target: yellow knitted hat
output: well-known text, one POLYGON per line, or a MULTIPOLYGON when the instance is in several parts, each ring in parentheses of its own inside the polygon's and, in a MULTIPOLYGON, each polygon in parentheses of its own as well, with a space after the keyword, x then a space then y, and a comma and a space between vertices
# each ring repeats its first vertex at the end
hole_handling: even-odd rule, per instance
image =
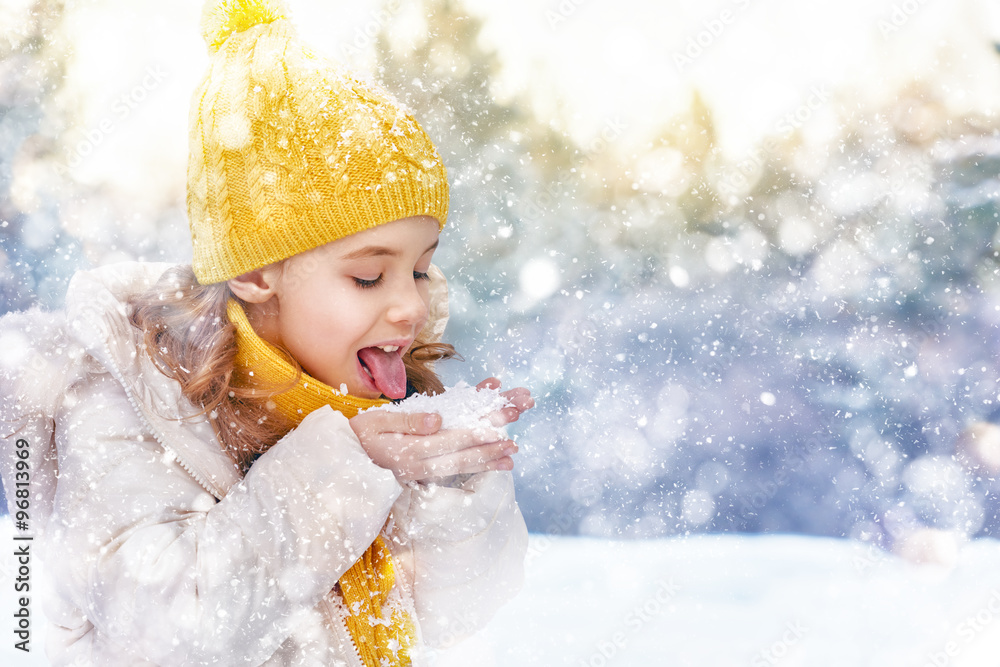
POLYGON ((448 207, 448 187, 445 169, 436 148, 409 112, 376 85, 359 81, 301 43, 281 0, 207 0, 202 14, 202 31, 210 51, 210 69, 194 95, 191 109, 187 204, 193 244, 193 269, 201 284, 217 283, 368 228, 406 217, 427 214, 444 226, 448 207))

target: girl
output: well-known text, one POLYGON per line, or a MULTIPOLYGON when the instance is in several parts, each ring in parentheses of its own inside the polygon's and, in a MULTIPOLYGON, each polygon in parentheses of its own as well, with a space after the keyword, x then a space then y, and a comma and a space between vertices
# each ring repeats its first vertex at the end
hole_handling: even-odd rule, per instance
MULTIPOLYGON (((520 584, 527 532, 513 496, 511 456, 518 448, 498 430, 441 430, 439 415, 358 411, 415 392, 441 391, 432 364, 455 353, 439 341, 447 315, 445 280, 430 263, 447 215, 447 180, 439 154, 411 116, 384 93, 345 75, 304 48, 275 0, 209 0, 202 21, 212 63, 192 102, 187 201, 195 256, 191 267, 127 264, 79 274, 71 281, 64 315, 32 312, 7 316, 0 327, 2 408, 4 484, 13 511, 24 487, 30 509, 21 536, 36 537, 51 581, 48 654, 56 665, 418 665, 423 644, 446 644, 481 627, 520 584)), ((489 416, 498 429, 534 405, 526 389, 505 392, 511 406, 489 416)))

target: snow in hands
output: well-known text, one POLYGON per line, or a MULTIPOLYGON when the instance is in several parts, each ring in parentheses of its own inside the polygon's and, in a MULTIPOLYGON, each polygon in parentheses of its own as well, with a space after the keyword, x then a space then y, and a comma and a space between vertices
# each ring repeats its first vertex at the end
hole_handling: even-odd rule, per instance
POLYGON ((416 394, 402 401, 371 408, 364 412, 376 410, 404 413, 415 413, 426 412, 439 414, 442 419, 441 429, 473 429, 482 427, 491 428, 487 415, 511 405, 507 398, 497 389, 484 388, 478 389, 463 382, 459 382, 438 395, 416 394))

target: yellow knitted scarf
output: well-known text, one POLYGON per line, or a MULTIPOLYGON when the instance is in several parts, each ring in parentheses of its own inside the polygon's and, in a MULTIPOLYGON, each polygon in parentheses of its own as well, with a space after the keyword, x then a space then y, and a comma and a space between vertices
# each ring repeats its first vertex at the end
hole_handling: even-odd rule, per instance
MULTIPOLYGON (((346 626, 365 667, 405 667, 411 665, 410 653, 415 641, 415 627, 408 613, 402 609, 387 606, 389 594, 395 582, 395 574, 391 554, 380 534, 360 558, 340 578, 337 585, 347 611, 346 626)), ((232 299, 227 305, 227 314, 236 329, 237 354, 235 364, 245 377, 254 377, 253 384, 273 387, 287 386, 296 376, 296 370, 279 351, 257 335, 250 324, 243 308, 232 299)), ((363 409, 387 403, 384 399, 365 399, 340 393, 303 372, 295 385, 272 398, 278 410, 296 426, 312 411, 324 405, 330 405, 350 419, 363 409)))

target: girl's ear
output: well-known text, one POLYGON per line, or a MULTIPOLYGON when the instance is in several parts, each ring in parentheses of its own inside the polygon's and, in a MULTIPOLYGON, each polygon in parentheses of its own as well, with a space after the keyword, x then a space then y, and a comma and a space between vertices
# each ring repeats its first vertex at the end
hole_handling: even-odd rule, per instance
POLYGON ((278 272, 275 265, 270 265, 251 271, 229 280, 228 284, 233 294, 248 303, 264 303, 276 294, 278 272))

